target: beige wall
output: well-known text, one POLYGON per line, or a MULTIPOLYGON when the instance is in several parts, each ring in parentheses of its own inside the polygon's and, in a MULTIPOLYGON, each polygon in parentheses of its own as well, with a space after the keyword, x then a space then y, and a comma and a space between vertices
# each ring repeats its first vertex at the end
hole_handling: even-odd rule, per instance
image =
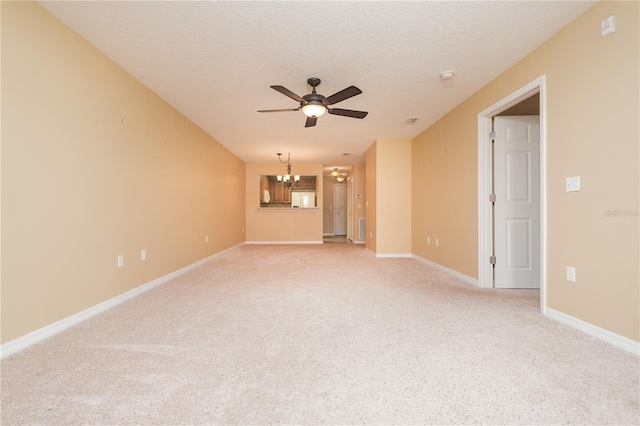
POLYGON ((245 164, 36 3, 2 2, 2 216, 2 343, 8 342, 223 250, 243 242, 245 164), (124 267, 117 268, 117 255, 124 255, 124 267), (147 261, 140 261, 140 250, 147 249, 147 261))
MULTIPOLYGON (((367 233, 374 232, 375 238, 375 249, 368 247, 378 255, 411 255, 411 140, 378 140, 367 152, 366 162, 367 176, 367 194, 375 193, 375 216, 373 227, 367 226, 367 233), (375 162, 375 166, 371 173, 375 173, 375 178, 370 187, 369 180, 369 169, 372 162, 375 162)), ((369 219, 369 210, 367 210, 367 219, 369 219)))
MULTIPOLYGON (((248 163, 246 167, 246 242, 253 242, 322 242, 323 222, 323 193, 322 164, 293 164, 291 172, 297 175, 316 176, 317 209, 260 208, 260 175, 277 175, 286 172, 286 167, 278 162, 278 158, 274 154, 274 162, 267 164, 248 163)), ((292 164, 296 153, 292 153, 292 164)))
POLYGON ((354 204, 353 208, 354 232, 354 242, 360 243, 364 243, 367 239, 359 239, 360 231, 359 218, 365 218, 365 231, 367 227, 366 220, 366 168, 365 164, 355 164, 349 172, 349 176, 353 178, 353 190, 354 204), (357 193, 361 195, 361 197, 356 197, 357 193))
POLYGON ((633 340, 640 341, 639 320, 639 227, 637 213, 622 217, 607 217, 605 210, 637 211, 639 204, 639 143, 640 139, 639 72, 640 33, 638 19, 640 12, 638 2, 601 2, 591 9, 413 140, 413 253, 470 276, 477 277, 477 114, 538 77, 546 74, 547 90, 547 218, 548 223, 547 306, 551 308, 633 340), (600 21, 615 14, 616 32, 604 40, 600 34, 600 21), (581 175, 581 190, 577 193, 565 193, 565 177, 581 175), (576 267, 577 281, 574 285, 565 280, 566 265, 576 267), (425 243, 426 236, 438 234, 443 242, 438 249, 425 243))
POLYGON ((427 259, 471 277, 477 277, 477 169, 477 114, 480 110, 476 111, 477 105, 471 105, 467 102, 445 116, 413 140, 412 149, 412 250, 413 254, 427 259), (427 236, 432 241, 427 245, 427 236), (437 238, 440 246, 434 245, 437 238))
POLYGON ((374 253, 377 253, 377 214, 376 210, 377 202, 376 194, 377 180, 377 143, 375 142, 365 151, 365 165, 366 163, 365 176, 366 198, 365 198, 366 228, 366 240, 365 244, 366 249, 374 253))

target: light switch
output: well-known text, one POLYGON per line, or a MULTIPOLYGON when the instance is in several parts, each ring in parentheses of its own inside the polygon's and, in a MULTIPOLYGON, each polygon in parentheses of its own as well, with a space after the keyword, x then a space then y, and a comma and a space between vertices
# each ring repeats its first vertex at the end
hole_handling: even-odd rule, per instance
POLYGON ((602 21, 601 26, 601 34, 604 39, 615 32, 615 21, 614 16, 611 16, 602 21))
POLYGON ((570 266, 567 266, 566 269, 566 279, 567 281, 575 283, 576 281, 576 275, 575 268, 570 266))
POLYGON ((580 178, 579 176, 576 176, 572 177, 567 177, 566 180, 566 192, 578 192, 580 189, 580 178))

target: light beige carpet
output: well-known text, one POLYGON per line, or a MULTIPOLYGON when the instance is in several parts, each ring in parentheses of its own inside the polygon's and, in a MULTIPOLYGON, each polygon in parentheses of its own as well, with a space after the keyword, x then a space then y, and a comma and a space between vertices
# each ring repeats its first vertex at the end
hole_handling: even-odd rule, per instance
POLYGON ((539 315, 539 292, 528 290, 480 290, 413 259, 379 259, 352 243, 303 246, 245 246, 43 342, 2 361, 2 424, 122 424, 471 424, 639 424, 639 358, 539 315))

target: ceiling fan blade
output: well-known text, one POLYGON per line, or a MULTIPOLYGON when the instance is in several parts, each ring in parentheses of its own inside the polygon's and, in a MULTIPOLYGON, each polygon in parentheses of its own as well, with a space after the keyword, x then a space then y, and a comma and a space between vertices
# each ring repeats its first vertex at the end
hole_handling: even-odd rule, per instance
POLYGON ((352 110, 334 108, 332 109, 328 109, 327 112, 334 115, 337 115, 349 117, 362 119, 366 117, 368 113, 368 112, 352 110))
POLYGON ((317 121, 317 117, 307 117, 307 118, 306 122, 305 127, 311 127, 315 126, 317 121))
POLYGON ((258 110, 257 112, 263 113, 278 112, 299 111, 298 110, 301 108, 297 108, 293 109, 281 109, 263 110, 258 110))
POLYGON ((276 85, 272 85, 271 88, 295 100, 299 102, 304 102, 304 99, 301 97, 282 86, 276 85))
POLYGON ((351 86, 330 96, 325 99, 325 102, 328 106, 342 101, 354 96, 361 94, 363 92, 355 86, 351 86))

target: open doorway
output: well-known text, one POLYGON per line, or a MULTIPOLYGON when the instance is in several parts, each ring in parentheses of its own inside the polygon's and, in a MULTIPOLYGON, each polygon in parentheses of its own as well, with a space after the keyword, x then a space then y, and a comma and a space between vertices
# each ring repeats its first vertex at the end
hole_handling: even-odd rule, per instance
POLYGON ((493 158, 493 118, 502 114, 517 115, 522 114, 518 110, 530 108, 532 103, 537 103, 539 116, 540 149, 538 170, 539 200, 537 207, 539 211, 539 236, 536 236, 538 245, 534 245, 539 261, 540 306, 543 313, 546 305, 545 293, 546 277, 546 176, 544 172, 546 168, 546 112, 545 103, 546 95, 545 78, 542 76, 491 106, 478 114, 478 270, 478 283, 480 287, 489 288, 494 288, 494 269, 493 264, 496 242, 494 236, 496 225, 494 221, 494 201, 493 158))

